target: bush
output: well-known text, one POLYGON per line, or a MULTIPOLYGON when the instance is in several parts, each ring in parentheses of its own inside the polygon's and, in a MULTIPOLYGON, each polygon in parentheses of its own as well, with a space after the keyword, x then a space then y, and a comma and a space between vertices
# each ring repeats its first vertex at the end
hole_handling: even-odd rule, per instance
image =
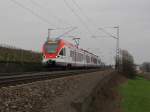
POLYGON ((123 72, 124 73, 126 77, 131 78, 135 78, 136 74, 136 70, 134 62, 134 58, 133 57, 128 51, 124 50, 121 51, 120 66, 121 72, 123 72))

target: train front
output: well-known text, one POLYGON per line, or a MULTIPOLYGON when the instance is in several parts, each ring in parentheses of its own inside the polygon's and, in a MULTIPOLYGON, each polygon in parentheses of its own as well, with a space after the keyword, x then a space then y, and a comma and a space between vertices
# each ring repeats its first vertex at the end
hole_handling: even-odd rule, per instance
POLYGON ((43 46, 43 51, 42 49, 43 57, 42 64, 45 66, 53 66, 51 67, 56 66, 56 63, 57 57, 60 51, 61 47, 60 45, 61 41, 62 40, 48 40, 48 42, 47 40, 43 46))

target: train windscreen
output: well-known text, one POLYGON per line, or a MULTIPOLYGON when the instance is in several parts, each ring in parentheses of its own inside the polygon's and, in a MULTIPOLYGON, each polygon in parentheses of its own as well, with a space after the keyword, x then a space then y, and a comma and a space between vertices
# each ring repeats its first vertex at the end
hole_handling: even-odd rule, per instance
POLYGON ((50 44, 46 44, 45 47, 45 51, 48 53, 56 53, 56 52, 58 45, 57 43, 52 43, 50 44))

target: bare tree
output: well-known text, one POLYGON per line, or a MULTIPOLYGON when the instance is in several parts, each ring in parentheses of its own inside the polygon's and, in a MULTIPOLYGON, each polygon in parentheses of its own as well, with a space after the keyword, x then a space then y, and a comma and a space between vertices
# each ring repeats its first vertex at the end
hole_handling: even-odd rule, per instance
POLYGON ((150 62, 144 62, 141 67, 144 72, 150 72, 150 62))

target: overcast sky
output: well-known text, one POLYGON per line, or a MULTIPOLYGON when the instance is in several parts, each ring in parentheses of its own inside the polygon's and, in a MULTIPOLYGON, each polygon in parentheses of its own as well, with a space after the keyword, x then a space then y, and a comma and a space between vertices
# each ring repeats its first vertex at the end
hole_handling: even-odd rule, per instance
MULTIPOLYGON (((115 36, 116 36, 116 29, 110 28, 118 25, 120 26, 120 33, 121 49, 125 49, 129 51, 134 57, 136 63, 141 63, 144 61, 150 61, 150 15, 150 0, 4 0, 0 0, 0 44, 6 44, 15 46, 21 48, 33 50, 37 51, 41 51, 42 45, 46 39, 47 35, 47 28, 61 28, 73 26, 79 27, 68 35, 76 36, 81 38, 80 46, 93 52, 100 56, 105 62, 110 63, 114 63, 113 59, 115 54, 115 47, 116 41, 103 32, 98 30, 98 28, 103 28, 115 36), (12 1, 18 1, 21 5, 16 4, 12 1), (92 38, 92 35, 98 36, 100 38, 92 38), (78 8, 73 1, 76 1, 79 7, 78 8), (26 9, 23 8, 22 5, 26 7, 26 9)), ((51 37, 54 38, 58 36, 69 29, 64 30, 60 30, 52 31, 51 37)), ((71 36, 70 38, 65 35, 64 39, 71 41, 71 36)))

